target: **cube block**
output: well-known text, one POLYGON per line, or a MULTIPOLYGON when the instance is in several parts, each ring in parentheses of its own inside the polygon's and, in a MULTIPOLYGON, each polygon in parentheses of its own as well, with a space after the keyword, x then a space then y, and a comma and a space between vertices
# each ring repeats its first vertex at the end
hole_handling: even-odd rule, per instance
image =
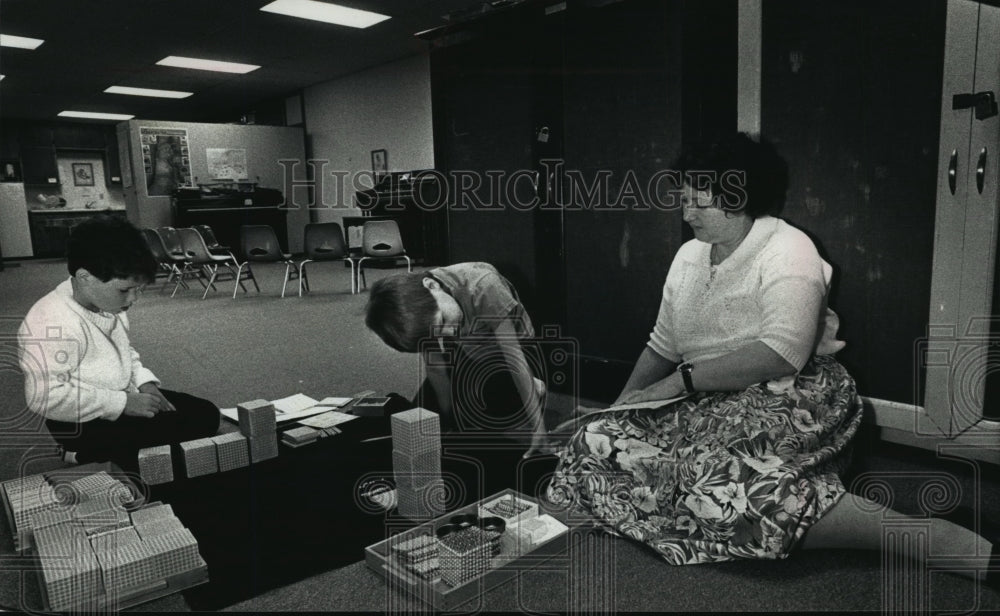
POLYGON ((187 477, 192 478, 218 472, 218 464, 215 443, 208 437, 180 443, 180 449, 187 477))
POLYGON ((247 437, 255 437, 276 432, 276 416, 273 404, 265 400, 258 399, 253 401, 241 403, 237 407, 240 432, 247 437))
POLYGON ((171 451, 169 444, 155 447, 140 449, 138 453, 138 461, 140 476, 147 485, 157 485, 174 481, 171 451))
POLYGON ((248 438, 251 463, 255 463, 270 459, 278 456, 278 443, 276 433, 272 433, 248 438))
POLYGON ((233 432, 213 437, 211 438, 215 444, 219 471, 224 472, 235 469, 248 466, 250 462, 249 448, 247 438, 240 433, 233 432))

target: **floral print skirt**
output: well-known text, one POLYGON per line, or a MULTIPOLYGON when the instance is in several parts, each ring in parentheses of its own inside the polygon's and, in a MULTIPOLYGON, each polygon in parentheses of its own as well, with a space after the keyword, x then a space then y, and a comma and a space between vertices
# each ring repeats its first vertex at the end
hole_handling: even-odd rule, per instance
POLYGON ((742 558, 785 558, 807 529, 843 496, 845 489, 839 475, 848 464, 849 444, 861 423, 862 407, 853 379, 831 356, 815 356, 789 385, 759 384, 738 392, 701 393, 662 408, 609 411, 588 417, 559 454, 560 462, 546 493, 547 500, 593 518, 611 532, 644 542, 674 565, 724 561, 742 558))

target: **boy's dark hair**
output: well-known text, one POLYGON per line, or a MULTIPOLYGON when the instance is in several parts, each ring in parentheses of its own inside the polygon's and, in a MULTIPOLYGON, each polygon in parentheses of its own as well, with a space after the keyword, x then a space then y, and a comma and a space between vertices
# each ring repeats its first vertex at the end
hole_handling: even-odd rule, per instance
POLYGON ((710 186, 713 196, 721 199, 722 207, 729 211, 745 211, 750 217, 755 219, 768 214, 777 215, 783 210, 788 183, 788 166, 770 142, 762 138, 757 142, 741 131, 712 143, 699 143, 686 148, 671 168, 683 174, 683 181, 702 191, 710 186), (697 172, 707 172, 711 181, 699 180, 697 172))
POLYGON ((154 280, 158 264, 139 230, 130 223, 119 218, 106 215, 98 215, 74 227, 69 236, 67 252, 67 264, 70 275, 74 275, 78 269, 83 268, 103 282, 116 278, 124 279, 135 278, 148 283, 154 280))
POLYGON ((394 275, 377 281, 371 288, 369 300, 366 306, 366 316, 365 321, 368 328, 374 332, 389 346, 400 352, 418 352, 420 341, 429 338, 438 308, 437 303, 429 290, 423 286, 423 279, 426 275, 422 273, 394 275))

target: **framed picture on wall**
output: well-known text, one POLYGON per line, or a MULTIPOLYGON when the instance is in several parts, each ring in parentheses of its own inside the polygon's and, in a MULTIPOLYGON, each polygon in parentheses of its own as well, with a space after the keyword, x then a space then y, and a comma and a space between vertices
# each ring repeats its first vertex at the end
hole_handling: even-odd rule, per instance
POLYGON ((22 182, 22 176, 20 163, 19 159, 13 158, 15 159, 0 159, 0 182, 22 182))
POLYGON ((376 179, 388 172, 387 153, 386 149, 371 150, 371 155, 372 169, 376 179))
POLYGON ((77 186, 95 186, 93 167, 93 163, 72 163, 72 170, 74 185, 77 186))

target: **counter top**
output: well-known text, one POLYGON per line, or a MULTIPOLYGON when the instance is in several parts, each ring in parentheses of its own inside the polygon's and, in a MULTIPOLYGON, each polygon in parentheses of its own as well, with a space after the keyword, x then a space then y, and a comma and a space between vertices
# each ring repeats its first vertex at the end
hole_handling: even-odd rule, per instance
POLYGON ((88 213, 95 214, 109 212, 124 212, 126 208, 107 208, 97 209, 75 208, 40 208, 38 209, 28 209, 29 213, 52 214, 79 213, 88 213))

